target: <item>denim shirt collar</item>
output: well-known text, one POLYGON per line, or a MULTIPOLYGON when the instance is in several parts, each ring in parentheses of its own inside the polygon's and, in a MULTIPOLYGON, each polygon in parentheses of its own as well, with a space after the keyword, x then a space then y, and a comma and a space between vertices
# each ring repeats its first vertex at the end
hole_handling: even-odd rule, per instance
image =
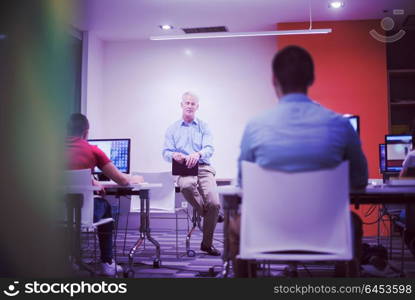
POLYGON ((191 122, 190 123, 186 123, 182 118, 181 122, 181 126, 186 126, 191 125, 195 124, 193 125, 198 125, 199 121, 197 118, 193 118, 195 119, 191 122))
POLYGON ((280 100, 280 102, 308 102, 312 101, 306 94, 300 93, 291 93, 283 96, 280 100))

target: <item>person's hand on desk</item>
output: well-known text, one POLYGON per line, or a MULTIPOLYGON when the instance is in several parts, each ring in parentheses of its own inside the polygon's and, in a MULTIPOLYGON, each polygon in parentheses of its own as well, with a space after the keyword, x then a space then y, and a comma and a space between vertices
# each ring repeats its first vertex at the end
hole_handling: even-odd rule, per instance
POLYGON ((144 182, 144 180, 143 176, 135 175, 131 175, 129 180, 130 184, 139 184, 144 182))
POLYGON ((194 152, 186 157, 186 166, 189 168, 191 168, 195 166, 198 162, 201 156, 199 152, 194 152))

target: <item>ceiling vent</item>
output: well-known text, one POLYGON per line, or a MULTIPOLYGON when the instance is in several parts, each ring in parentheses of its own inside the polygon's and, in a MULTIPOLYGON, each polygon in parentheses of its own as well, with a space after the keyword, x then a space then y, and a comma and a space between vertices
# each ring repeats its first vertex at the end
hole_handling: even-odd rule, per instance
POLYGON ((224 26, 217 26, 215 27, 206 27, 188 28, 182 28, 183 31, 187 34, 203 33, 222 32, 228 32, 228 29, 224 26))

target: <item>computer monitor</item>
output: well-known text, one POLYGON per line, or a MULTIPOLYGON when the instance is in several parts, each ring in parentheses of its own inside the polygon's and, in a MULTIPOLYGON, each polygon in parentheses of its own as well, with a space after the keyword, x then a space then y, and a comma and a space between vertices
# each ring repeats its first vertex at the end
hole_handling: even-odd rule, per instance
MULTIPOLYGON (((126 173, 130 173, 130 139, 92 139, 88 140, 89 144, 94 145, 101 149, 121 172, 126 173)), ((93 171, 94 174, 100 174, 103 172, 99 168, 95 167, 93 171)))
POLYGON ((386 171, 386 150, 385 144, 379 144, 379 163, 380 173, 385 173, 386 171))
POLYGON ((350 123, 357 133, 359 136, 360 132, 360 120, 359 116, 355 115, 353 115, 345 114, 344 117, 348 118, 350 123))
POLYGON ((403 162, 407 155, 411 151, 412 145, 412 135, 385 135, 386 153, 386 171, 391 172, 399 172, 402 170, 402 166, 403 162))

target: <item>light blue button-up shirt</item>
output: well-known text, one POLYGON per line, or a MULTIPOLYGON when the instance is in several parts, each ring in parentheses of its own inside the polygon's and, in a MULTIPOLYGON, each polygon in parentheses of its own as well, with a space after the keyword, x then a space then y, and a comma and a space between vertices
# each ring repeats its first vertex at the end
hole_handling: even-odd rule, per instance
POLYGON ((241 183, 240 161, 244 160, 256 163, 265 168, 289 172, 311 171, 335 167, 345 160, 350 160, 350 181, 351 187, 359 187, 366 186, 368 177, 367 162, 362 150, 359 138, 357 134, 346 118, 322 106, 308 98, 305 94, 295 93, 283 96, 274 108, 263 113, 249 122, 246 127, 242 139, 240 156, 238 162, 238 183, 241 183))
POLYGON ((212 135, 207 125, 207 123, 197 118, 195 118, 191 123, 187 123, 183 120, 180 120, 171 125, 167 130, 165 136, 164 148, 162 153, 163 157, 166 161, 171 162, 173 153, 178 152, 187 155, 198 152, 202 155, 198 163, 203 163, 210 164, 210 159, 214 151, 214 148, 212 142, 212 135))

